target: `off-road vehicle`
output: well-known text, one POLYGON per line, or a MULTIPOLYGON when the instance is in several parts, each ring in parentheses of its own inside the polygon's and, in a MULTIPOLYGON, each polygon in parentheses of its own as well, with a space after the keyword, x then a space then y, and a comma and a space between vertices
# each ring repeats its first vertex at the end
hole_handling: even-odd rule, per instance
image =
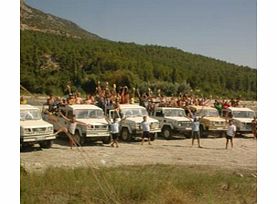
MULTIPOLYGON (((116 110, 110 110, 109 113, 109 118, 111 119, 119 116, 120 132, 120 136, 123 141, 129 141, 136 138, 137 136, 141 137, 142 133, 141 124, 143 120, 143 116, 148 116, 148 113, 144 107, 134 104, 121 104, 119 107, 119 111, 117 114, 116 110)), ((161 132, 159 121, 150 117, 148 117, 148 121, 151 123, 150 128, 151 140, 154 140, 156 136, 156 133, 161 132)))
MULTIPOLYGON (((103 141, 104 144, 108 144, 111 142, 111 138, 108 127, 108 123, 104 117, 104 113, 102 109, 94 105, 81 104, 75 105, 67 105, 59 107, 59 111, 61 111, 63 115, 70 119, 75 114, 76 120, 88 125, 88 126, 77 124, 74 136, 75 140, 81 145, 85 144, 86 141, 103 141)), ((69 127, 70 122, 66 120, 59 114, 57 114, 57 122, 52 122, 52 120, 48 120, 50 123, 51 121, 54 126, 55 131, 59 130, 62 127, 69 127)), ((47 118, 47 114, 45 117, 47 118)))
POLYGON ((195 113, 195 116, 199 118, 200 120, 200 133, 201 137, 208 137, 208 135, 211 135, 224 136, 225 133, 227 129, 226 124, 226 120, 220 117, 220 116, 218 112, 215 108, 207 106, 198 106, 192 105, 194 106, 189 106, 190 111, 195 113))
POLYGON ((43 148, 49 148, 51 147, 53 142, 56 138, 55 133, 54 135, 53 125, 43 120, 41 116, 41 111, 39 108, 29 105, 20 105, 20 143, 22 147, 27 147, 37 143, 43 148))
POLYGON ((160 122, 161 132, 162 136, 166 139, 170 139, 175 135, 180 134, 178 135, 183 134, 189 137, 191 135, 192 127, 192 119, 186 117, 186 113, 185 113, 184 109, 180 108, 166 107, 156 107, 154 111, 153 117, 159 121, 160 122))
POLYGON ((232 118, 237 129, 237 133, 245 134, 250 133, 252 133, 252 122, 254 115, 255 117, 255 112, 252 110, 248 108, 240 107, 230 107, 226 109, 223 109, 222 112, 222 117, 228 120, 232 118))

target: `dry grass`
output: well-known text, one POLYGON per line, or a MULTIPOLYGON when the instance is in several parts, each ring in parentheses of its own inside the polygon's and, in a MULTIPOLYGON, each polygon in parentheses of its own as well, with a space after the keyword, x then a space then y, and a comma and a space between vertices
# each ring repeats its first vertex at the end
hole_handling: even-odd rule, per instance
POLYGON ((198 203, 202 204, 213 203, 236 203, 256 203, 257 195, 256 178, 250 175, 256 172, 242 171, 237 172, 226 170, 218 170, 205 167, 193 166, 189 167, 185 166, 153 165, 149 166, 129 166, 113 168, 104 168, 97 170, 85 168, 71 169, 63 169, 51 168, 43 173, 29 173, 21 170, 21 203, 24 204, 40 203, 44 204, 72 203, 76 204, 81 203, 139 203, 148 204, 152 203, 167 204, 198 203))

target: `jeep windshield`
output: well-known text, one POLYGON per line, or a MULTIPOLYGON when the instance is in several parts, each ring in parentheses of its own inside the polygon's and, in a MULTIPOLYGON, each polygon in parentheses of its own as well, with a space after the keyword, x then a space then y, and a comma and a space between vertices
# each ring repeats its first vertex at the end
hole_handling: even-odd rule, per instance
POLYGON ((209 117, 219 117, 219 114, 217 110, 213 109, 203 109, 198 111, 197 111, 196 115, 199 116, 204 116, 202 115, 209 117))
POLYGON ((183 110, 174 109, 170 109, 168 110, 164 110, 164 116, 171 117, 185 117, 186 115, 185 116, 185 111, 183 110))
POLYGON ((74 110, 74 114, 75 114, 77 119, 83 119, 98 118, 103 118, 103 112, 102 110, 94 109, 76 109, 78 110, 74 110))
POLYGON ((39 110, 33 109, 28 109, 30 110, 26 109, 28 110, 20 110, 20 119, 21 121, 30 120, 40 120, 41 118, 41 114, 39 110))
POLYGON ((141 116, 141 117, 149 114, 147 113, 146 109, 142 108, 136 108, 134 109, 122 109, 121 112, 122 113, 124 117, 134 117, 141 116))
POLYGON ((233 117, 238 118, 253 118, 255 116, 254 112, 250 111, 233 111, 232 114, 233 112, 233 117))

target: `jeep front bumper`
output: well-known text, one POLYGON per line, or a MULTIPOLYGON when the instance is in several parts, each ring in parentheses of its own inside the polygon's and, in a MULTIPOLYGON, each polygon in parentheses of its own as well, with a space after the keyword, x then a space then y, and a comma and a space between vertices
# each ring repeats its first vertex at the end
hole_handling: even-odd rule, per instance
POLYGON ((35 142, 47 140, 52 140, 56 139, 56 135, 54 134, 51 134, 47 135, 36 135, 26 136, 22 136, 20 137, 20 141, 21 143, 28 142, 35 142))
MULTIPOLYGON (((132 133, 130 134, 137 134, 138 135, 143 133, 143 132, 140 128, 139 130, 135 129, 137 130, 132 130, 132 133)), ((150 134, 153 133, 151 134, 161 132, 161 129, 151 129, 150 132, 150 134)))
POLYGON ((190 127, 177 127, 176 129, 175 127, 173 131, 179 133, 191 132, 192 130, 192 128, 190 127))
POLYGON ((110 133, 108 132, 92 132, 94 133, 89 133, 85 136, 90 138, 95 137, 109 137, 110 135, 110 133))

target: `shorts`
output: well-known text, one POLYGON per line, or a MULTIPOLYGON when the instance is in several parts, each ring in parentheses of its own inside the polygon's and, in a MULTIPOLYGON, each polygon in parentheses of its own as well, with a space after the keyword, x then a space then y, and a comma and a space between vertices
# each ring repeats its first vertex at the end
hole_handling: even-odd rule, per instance
POLYGON ((199 131, 192 131, 192 138, 194 139, 195 138, 200 139, 200 135, 199 131))
POLYGON ((119 135, 118 133, 112 133, 111 136, 112 134, 112 139, 115 140, 117 140, 119 135))
POLYGON ((226 135, 226 139, 233 139, 233 137, 228 135, 226 135))
POLYGON ((145 131, 144 130, 143 135, 142 137, 145 138, 143 137, 149 138, 150 134, 149 131, 145 131))

